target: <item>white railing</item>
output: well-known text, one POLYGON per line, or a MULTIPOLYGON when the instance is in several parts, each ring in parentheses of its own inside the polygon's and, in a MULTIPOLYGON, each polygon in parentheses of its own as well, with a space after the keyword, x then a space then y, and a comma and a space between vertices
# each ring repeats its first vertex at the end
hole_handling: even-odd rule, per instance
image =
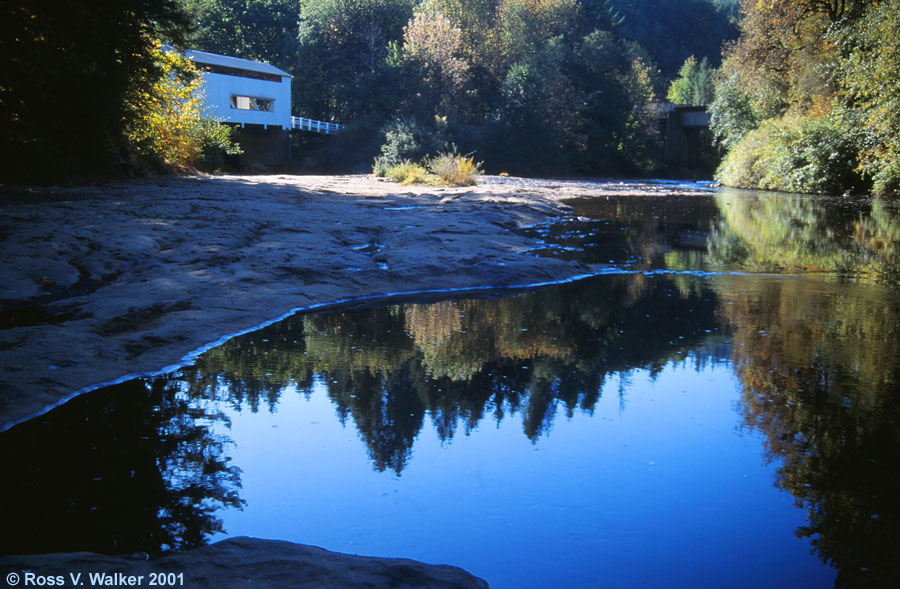
POLYGON ((328 134, 331 134, 343 128, 343 125, 310 119, 302 117, 291 116, 292 129, 328 134))

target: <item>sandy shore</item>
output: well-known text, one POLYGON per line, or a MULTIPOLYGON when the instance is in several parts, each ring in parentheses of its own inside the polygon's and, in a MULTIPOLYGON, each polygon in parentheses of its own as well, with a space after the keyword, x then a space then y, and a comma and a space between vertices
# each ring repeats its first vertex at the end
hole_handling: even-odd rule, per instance
MULTIPOLYGON (((71 396, 130 375, 155 372, 188 361, 192 352, 298 309, 353 298, 402 292, 521 285, 564 279, 598 270, 576 263, 538 258, 523 252, 536 245, 514 229, 563 216, 569 209, 561 200, 586 194, 585 188, 574 183, 494 179, 474 188, 405 187, 364 176, 215 176, 62 188, 2 188, 0 197, 0 431, 40 413, 71 396)), ((622 187, 597 185, 589 194, 621 193, 622 187)))

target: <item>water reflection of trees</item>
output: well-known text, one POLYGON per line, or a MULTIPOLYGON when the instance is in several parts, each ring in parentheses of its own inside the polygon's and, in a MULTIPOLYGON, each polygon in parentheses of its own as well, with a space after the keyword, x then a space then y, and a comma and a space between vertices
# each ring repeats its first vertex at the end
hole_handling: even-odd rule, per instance
POLYGON ((610 276, 501 299, 473 299, 376 307, 296 316, 251 335, 236 338, 200 357, 195 367, 184 371, 184 378, 196 398, 217 398, 255 411, 264 404, 274 411, 281 393, 291 385, 308 395, 315 383, 322 383, 342 420, 352 421, 367 445, 375 468, 401 472, 410 457, 412 443, 428 418, 443 441, 450 440, 460 427, 467 434, 489 415, 497 421, 520 413, 525 435, 534 441, 549 430, 560 407, 570 417, 576 410, 592 411, 608 375, 646 366, 659 371, 672 357, 682 357, 714 328, 714 301, 695 281, 677 285, 668 279, 637 276, 610 276))
POLYGON ((43 416, 0 434, 0 451, 4 474, 2 495, 5 507, 0 554, 88 551, 103 553, 162 553, 202 546, 223 524, 214 514, 222 507, 240 507, 240 472, 226 454, 228 439, 212 433, 209 425, 226 417, 181 394, 173 384, 160 379, 150 382, 135 380, 81 396, 43 416))
POLYGON ((612 263, 635 270, 666 268, 675 270, 703 268, 707 233, 717 215, 716 203, 710 195, 698 194, 690 196, 667 194, 659 196, 588 198, 571 201, 574 211, 574 218, 521 230, 525 234, 542 240, 548 246, 536 251, 541 255, 601 264, 612 263))
POLYGON ((861 277, 875 282, 897 284, 900 280, 900 211, 895 203, 875 199, 862 200, 778 194, 752 195, 722 190, 715 195, 722 218, 714 227, 709 240, 709 259, 714 265, 758 271, 784 270, 832 272, 845 277, 861 277))
POLYGON ((892 284, 900 283, 900 207, 893 201, 769 193, 759 194, 722 190, 711 196, 619 197, 585 199, 572 202, 578 218, 525 230, 526 234, 543 240, 548 245, 538 254, 591 263, 612 263, 636 270, 664 268, 670 270, 746 270, 758 272, 827 272, 845 278, 892 284))
POLYGON ((896 511, 900 492, 900 402, 900 348, 896 345, 900 324, 900 301, 895 290, 866 285, 737 278, 723 293, 720 315, 731 325, 734 336, 733 355, 735 367, 743 386, 742 405, 745 425, 764 433, 767 455, 779 465, 777 486, 790 492, 798 504, 808 511, 809 524, 797 532, 800 537, 809 537, 819 557, 839 569, 838 586, 898 586, 900 579, 900 522, 896 511))

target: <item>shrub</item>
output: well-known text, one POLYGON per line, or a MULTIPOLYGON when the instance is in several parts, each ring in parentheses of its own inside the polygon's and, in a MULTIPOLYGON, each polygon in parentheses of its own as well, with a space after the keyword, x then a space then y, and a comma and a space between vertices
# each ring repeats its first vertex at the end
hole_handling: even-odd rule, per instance
POLYGON ((388 170, 392 167, 390 163, 386 157, 382 156, 376 158, 374 162, 372 172, 377 177, 386 177, 388 170))
POLYGON ((196 164, 199 169, 206 171, 218 171, 223 167, 226 155, 238 155, 242 153, 240 146, 232 140, 233 128, 218 123, 212 120, 205 119, 198 121, 192 126, 191 133, 199 146, 199 153, 196 160, 196 164))
POLYGON ((384 175, 389 179, 404 185, 410 185, 416 183, 425 183, 428 178, 427 170, 424 167, 409 160, 405 160, 399 164, 386 168, 384 175))
POLYGON ((846 119, 836 113, 823 117, 786 116, 778 119, 768 119, 758 128, 746 134, 728 154, 716 174, 716 179, 729 186, 793 192, 832 194, 866 189, 866 184, 856 170, 858 154, 860 150, 858 135, 846 119))
POLYGON ((759 188, 765 170, 769 165, 765 158, 766 146, 776 142, 775 136, 778 130, 776 121, 769 119, 758 128, 748 132, 734 145, 723 160, 715 175, 715 179, 727 186, 742 188, 759 188))
POLYGON ((802 117, 784 119, 775 157, 761 184, 763 188, 786 191, 829 194, 841 193, 845 191, 859 191, 866 186, 856 169, 859 147, 856 143, 856 134, 850 126, 845 126, 839 115, 814 118, 802 117))
POLYGON ((477 184, 476 175, 482 174, 481 163, 475 162, 471 155, 465 156, 452 151, 440 154, 428 160, 427 165, 428 169, 445 183, 451 185, 464 186, 477 184))
POLYGON ((383 128, 384 140, 381 146, 381 157, 388 165, 398 165, 407 160, 418 161, 443 148, 445 144, 444 137, 445 122, 439 120, 434 127, 422 125, 411 119, 398 118, 391 121, 383 128))

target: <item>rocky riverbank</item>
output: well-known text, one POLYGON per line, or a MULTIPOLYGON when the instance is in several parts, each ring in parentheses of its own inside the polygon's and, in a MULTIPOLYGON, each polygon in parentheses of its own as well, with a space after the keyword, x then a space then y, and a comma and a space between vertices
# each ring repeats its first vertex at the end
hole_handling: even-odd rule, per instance
MULTIPOLYGON (((540 258, 524 253, 535 244, 514 229, 555 218, 568 212, 561 200, 586 193, 577 183, 494 179, 474 188, 403 187, 366 176, 217 176, 73 187, 40 188, 6 187, 0 193, 0 432, 74 395, 129 375, 155 372, 189 360, 192 352, 295 310, 355 298, 403 292, 519 285, 565 279, 595 270, 576 263, 540 258)), ((620 191, 621 185, 598 185, 587 192, 620 191)))
POLYGON ((237 537, 182 553, 149 560, 140 555, 126 556, 112 556, 84 553, 0 557, 0 575, 9 585, 54 586, 68 587, 105 585, 146 587, 152 584, 165 586, 230 588, 235 587, 306 587, 320 589, 358 587, 425 587, 437 589, 479 589, 488 587, 486 582, 456 567, 444 565, 431 565, 407 559, 362 557, 331 552, 320 548, 279 541, 237 537))

